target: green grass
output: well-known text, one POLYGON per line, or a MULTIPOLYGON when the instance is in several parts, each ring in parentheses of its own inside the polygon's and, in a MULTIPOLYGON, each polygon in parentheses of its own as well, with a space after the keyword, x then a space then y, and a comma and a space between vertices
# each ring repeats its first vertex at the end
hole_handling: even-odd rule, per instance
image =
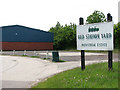
POLYGON ((51 58, 42 58, 43 60, 47 60, 51 58))
MULTIPOLYGON (((27 57, 28 57, 28 55, 22 55, 20 56, 27 57)), ((15 56, 15 55, 14 54, 14 56, 15 56)), ((16 56, 17 56, 17 55, 16 54, 16 56)), ((18 54, 18 56, 19 56, 19 55, 18 54)))
POLYGON ((115 62, 113 64, 113 70, 111 71, 108 70, 108 66, 107 63, 100 63, 86 66, 86 68, 83 72, 80 68, 76 68, 71 70, 65 71, 61 73, 55 75, 49 78, 45 81, 41 82, 31 88, 118 88, 118 64, 119 63, 115 62))
POLYGON ((22 57, 26 57, 37 58, 41 58, 38 56, 34 56, 22 55, 22 57))
POLYGON ((61 62, 65 62, 67 61, 61 60, 58 61, 61 62))
POLYGON ((63 60, 58 60, 60 61, 54 61, 55 63, 60 62, 67 62, 63 60))
POLYGON ((40 58, 40 56, 29 56, 32 58, 40 58))

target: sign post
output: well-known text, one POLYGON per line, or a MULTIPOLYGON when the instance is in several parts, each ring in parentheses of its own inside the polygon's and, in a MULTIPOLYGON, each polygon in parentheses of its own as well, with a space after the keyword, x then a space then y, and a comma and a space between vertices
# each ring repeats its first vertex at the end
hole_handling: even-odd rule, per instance
MULTIPOLYGON (((85 54, 84 50, 81 50, 81 69, 84 70, 85 68, 85 54)), ((84 23, 84 19, 83 18, 79 18, 79 25, 83 25, 84 23)))
MULTIPOLYGON (((108 66, 109 70, 112 70, 112 54, 113 56, 112 51, 108 51, 108 66)), ((107 16, 107 21, 110 22, 112 21, 112 17, 110 13, 108 13, 107 16)))
POLYGON ((112 58, 113 42, 113 25, 114 25, 112 21, 112 17, 109 13, 107 16, 107 20, 108 22, 99 23, 89 24, 83 25, 83 18, 80 18, 79 21, 79 25, 77 27, 77 50, 81 50, 81 69, 84 70, 85 68, 85 54, 84 50, 104 50, 108 51, 108 66, 109 70, 112 70, 112 58))

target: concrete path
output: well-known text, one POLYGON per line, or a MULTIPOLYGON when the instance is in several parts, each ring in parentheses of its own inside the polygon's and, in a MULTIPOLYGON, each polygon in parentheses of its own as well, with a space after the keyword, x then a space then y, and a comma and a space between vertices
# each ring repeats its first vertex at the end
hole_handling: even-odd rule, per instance
MULTIPOLYGON (((0 57, 2 61, 3 68, 2 73, 3 74, 2 79, 2 87, 5 88, 28 88, 35 83, 40 81, 50 76, 63 71, 77 67, 80 67, 81 66, 80 61, 63 62, 59 63, 55 63, 48 61, 39 59, 39 58, 20 57, 18 56, 0 56, 0 57)), ((86 61, 86 65, 99 62, 104 62, 108 60, 98 60, 96 61, 86 61)))

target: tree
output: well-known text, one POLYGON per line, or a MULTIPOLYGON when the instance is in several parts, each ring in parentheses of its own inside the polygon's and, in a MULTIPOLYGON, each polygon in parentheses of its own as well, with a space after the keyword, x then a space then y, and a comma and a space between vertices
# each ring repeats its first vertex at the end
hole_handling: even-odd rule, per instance
POLYGON ((76 46, 76 25, 71 23, 69 24, 71 25, 67 25, 67 23, 65 26, 61 26, 59 22, 57 22, 56 26, 51 28, 50 28, 49 32, 55 33, 54 34, 54 49, 59 49, 60 50, 73 47, 74 49, 76 46))
POLYGON ((114 42, 115 48, 120 48, 120 21, 119 23, 114 25, 114 42))
POLYGON ((86 22, 88 24, 94 23, 105 22, 106 20, 105 15, 101 12, 96 10, 91 14, 93 15, 88 16, 86 22))

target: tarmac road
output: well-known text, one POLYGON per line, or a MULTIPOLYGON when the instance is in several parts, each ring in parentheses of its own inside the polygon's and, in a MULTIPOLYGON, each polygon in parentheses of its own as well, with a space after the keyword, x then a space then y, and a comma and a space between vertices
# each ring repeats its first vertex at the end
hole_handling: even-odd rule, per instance
MULTIPOLYGON (((78 52, 64 52, 60 54, 60 58, 61 57, 65 60, 66 58, 66 62, 68 60, 70 60, 70 62, 54 63, 46 60, 43 60, 39 58, 20 57, 18 56, 3 56, 1 55, 0 57, 2 61, 3 68, 2 87, 5 88, 29 88, 35 83, 41 81, 50 76, 63 71, 71 69, 76 67, 80 67, 81 66, 80 59, 78 59, 78 57, 80 58, 79 54, 81 54, 78 52), (72 60, 69 59, 73 58, 72 59, 72 60)), ((100 59, 104 57, 98 56, 99 55, 104 55, 106 58, 106 54, 98 53, 86 53, 86 58, 91 58, 91 60, 86 60, 86 65, 94 63, 103 62, 109 61, 104 59, 102 60, 100 59), (98 57, 96 61, 95 58, 96 60, 95 54, 96 55, 101 58, 99 59, 98 57), (93 59, 94 57, 95 59, 93 59)), ((116 56, 115 60, 117 60, 117 56, 116 56)), ((41 55, 43 54, 41 53, 40 53, 41 55)), ((49 56, 51 56, 50 53, 49 56)))
POLYGON ((57 63, 53 63, 49 61, 38 59, 40 58, 30 58, 26 57, 10 56, 0 56, 1 59, 2 57, 3 67, 3 73, 2 82, 3 80, 2 84, 3 88, 26 88, 30 87, 33 83, 37 81, 42 80, 45 78, 57 73, 61 72, 65 70, 75 68, 73 67, 78 67, 81 65, 77 62, 73 62, 57 63))
MULTIPOLYGON (((81 59, 81 53, 79 52, 73 52, 59 51, 59 55, 61 60, 68 61, 80 61, 81 59)), ((89 53, 91 52, 87 53, 85 51, 85 55, 86 61, 102 60, 108 60, 108 54, 106 53, 89 53)), ((34 51, 26 51, 26 55, 31 56, 35 56, 33 55, 38 56, 40 56, 41 60, 42 58, 46 58, 46 54, 47 54, 46 52, 48 52, 48 57, 48 59, 49 57, 51 61, 52 59, 52 51, 35 51, 35 54, 34 53, 34 51)), ((23 55, 24 53, 24 51, 15 51, 14 55, 23 55)), ((3 54, 8 55, 13 55, 13 52, 11 51, 4 51, 3 54)), ((113 53, 113 58, 114 60, 118 60, 118 54, 117 53, 113 53)))
MULTIPOLYGON (((64 52, 60 51, 59 54, 61 60, 68 61, 81 61, 81 53, 79 52, 64 52)), ((86 52, 85 53, 85 61, 90 61, 103 60, 108 60, 108 54, 106 53, 92 53, 88 52, 90 53, 86 52)), ((38 51, 37 55, 43 58, 47 57, 46 56, 46 52, 43 53, 39 52, 38 51)), ((117 61, 118 61, 118 54, 117 53, 113 53, 113 59, 117 61)), ((52 54, 53 53, 49 52, 49 58, 52 59, 52 54)))

